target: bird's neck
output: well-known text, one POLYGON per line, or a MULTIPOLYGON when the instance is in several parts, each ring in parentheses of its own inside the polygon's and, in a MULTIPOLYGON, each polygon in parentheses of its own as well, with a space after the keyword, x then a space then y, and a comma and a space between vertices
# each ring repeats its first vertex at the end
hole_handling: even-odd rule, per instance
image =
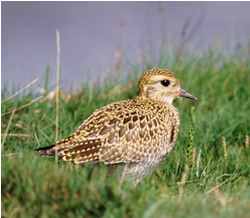
POLYGON ((173 111, 175 114, 175 112, 179 113, 178 112, 177 108, 174 107, 173 102, 174 98, 159 99, 155 98, 157 99, 152 99, 149 97, 142 95, 140 95, 135 98, 140 101, 145 101, 152 102, 154 104, 160 104, 162 106, 167 107, 173 111))

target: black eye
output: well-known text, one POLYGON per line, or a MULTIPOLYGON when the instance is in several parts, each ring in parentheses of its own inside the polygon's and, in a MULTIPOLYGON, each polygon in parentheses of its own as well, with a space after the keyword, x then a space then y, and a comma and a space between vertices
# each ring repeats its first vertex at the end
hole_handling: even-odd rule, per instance
POLYGON ((170 82, 169 80, 163 80, 162 79, 161 84, 166 87, 169 86, 170 82))

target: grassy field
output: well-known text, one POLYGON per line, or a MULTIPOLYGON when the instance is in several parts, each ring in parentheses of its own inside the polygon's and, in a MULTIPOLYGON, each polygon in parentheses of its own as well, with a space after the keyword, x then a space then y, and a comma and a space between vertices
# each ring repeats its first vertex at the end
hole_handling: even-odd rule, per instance
MULTIPOLYGON (((1 205, 2 217, 143 217, 147 218, 156 217, 249 217, 250 211, 250 189, 249 185, 250 163, 247 135, 250 131, 250 58, 249 47, 234 54, 228 54, 224 48, 218 49, 211 49, 199 55, 189 53, 186 57, 178 59, 161 53, 155 62, 147 58, 144 64, 145 69, 155 66, 172 69, 180 79, 182 88, 198 97, 199 101, 194 102, 187 99, 176 100, 175 105, 180 110, 181 126, 180 131, 175 148, 166 161, 156 171, 145 178, 133 191, 127 183, 119 190, 118 179, 108 173, 106 166, 102 165, 73 166, 60 160, 57 165, 53 158, 41 157, 33 149, 55 143, 55 123, 56 105, 52 95, 47 93, 39 101, 29 104, 40 95, 25 92, 20 95, 2 103, 2 120, 1 125, 2 131, 1 182, 1 205), (14 112, 6 113, 26 104, 28 106, 14 112)), ((59 138, 66 137, 76 129, 94 110, 114 101, 132 98, 136 93, 137 79, 141 73, 138 65, 131 65, 122 71, 123 76, 109 77, 92 85, 84 83, 80 92, 67 95, 61 95, 60 99, 59 138)), ((2 90, 2 101, 11 95, 2 90)))

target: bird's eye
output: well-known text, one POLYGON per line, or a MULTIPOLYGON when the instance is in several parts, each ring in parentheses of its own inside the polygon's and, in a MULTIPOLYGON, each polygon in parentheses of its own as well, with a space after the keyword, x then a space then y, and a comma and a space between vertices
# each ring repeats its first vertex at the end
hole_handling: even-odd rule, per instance
POLYGON ((162 79, 161 84, 166 87, 169 86, 170 82, 169 80, 163 80, 162 79))

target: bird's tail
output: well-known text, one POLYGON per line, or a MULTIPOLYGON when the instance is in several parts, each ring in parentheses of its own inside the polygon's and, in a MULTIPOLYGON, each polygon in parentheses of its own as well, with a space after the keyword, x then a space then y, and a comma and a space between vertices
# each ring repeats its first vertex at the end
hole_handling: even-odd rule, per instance
POLYGON ((70 147, 71 147, 71 143, 70 142, 72 138, 72 136, 70 136, 60 141, 55 144, 49 146, 36 149, 35 151, 42 155, 51 156, 56 156, 56 151, 59 155, 59 152, 70 147))
POLYGON ((34 150, 37 152, 42 155, 51 156, 55 156, 56 154, 56 149, 57 151, 58 153, 60 149, 57 149, 55 148, 55 144, 54 144, 50 146, 49 146, 36 149, 34 150))

